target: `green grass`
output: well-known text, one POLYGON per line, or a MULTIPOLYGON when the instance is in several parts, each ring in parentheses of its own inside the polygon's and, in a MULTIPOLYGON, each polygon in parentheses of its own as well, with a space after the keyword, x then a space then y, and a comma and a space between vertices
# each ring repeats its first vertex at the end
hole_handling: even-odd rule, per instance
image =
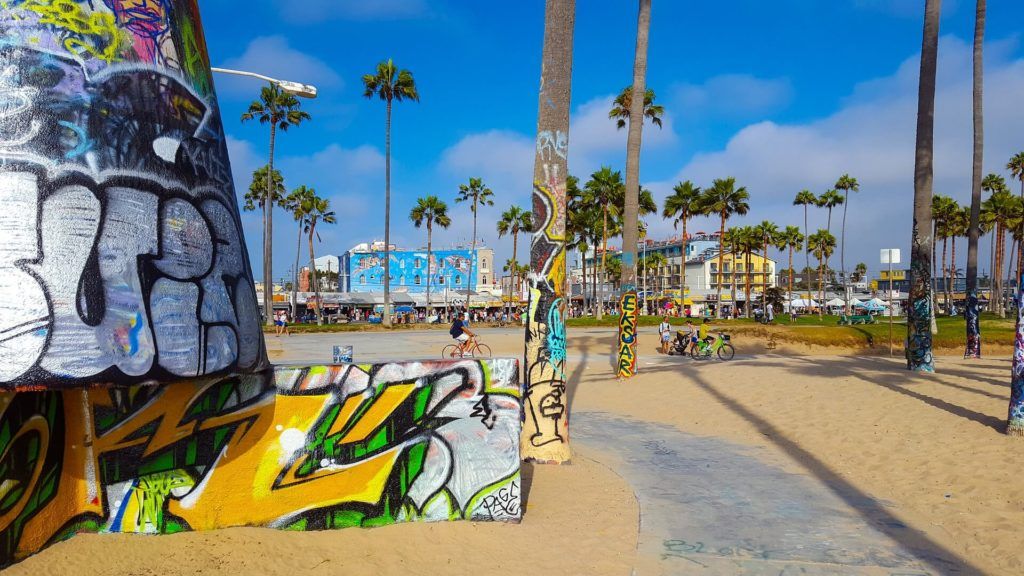
MULTIPOLYGON (((888 318, 879 318, 877 324, 849 326, 838 326, 838 316, 825 316, 819 319, 817 315, 800 316, 795 322, 790 322, 788 315, 779 315, 772 326, 763 326, 750 319, 712 320, 713 329, 722 329, 731 333, 767 338, 772 337, 778 341, 826 346, 843 346, 862 347, 887 345, 889 334, 888 318)), ((981 320, 982 344, 1014 345, 1015 333, 1014 318, 1000 319, 993 314, 984 314, 981 320)), ((938 334, 933 336, 933 346, 937 348, 953 348, 965 346, 965 319, 958 317, 937 317, 938 334)), ((618 325, 618 316, 606 316, 600 320, 591 317, 566 320, 567 327, 604 327, 613 328, 618 325)), ((894 317, 893 328, 893 339, 896 346, 901 347, 906 335, 906 319, 894 317)), ((640 316, 639 326, 657 326, 662 320, 662 316, 640 316)), ((685 325, 686 319, 670 317, 669 323, 678 327, 685 325)), ((694 319, 696 325, 702 320, 694 319)))

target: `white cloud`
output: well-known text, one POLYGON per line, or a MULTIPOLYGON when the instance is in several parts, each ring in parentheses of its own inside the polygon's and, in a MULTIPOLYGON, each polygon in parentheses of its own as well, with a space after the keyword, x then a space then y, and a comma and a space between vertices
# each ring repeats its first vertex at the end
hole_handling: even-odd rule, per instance
POLYGON ((368 21, 377 20, 394 20, 415 18, 427 14, 427 4, 424 0, 284 0, 280 4, 282 18, 292 24, 301 24, 314 23, 332 20, 368 21))
MULTIPOLYGON (((285 37, 274 35, 254 38, 247 46, 241 56, 227 59, 221 66, 225 68, 259 73, 270 77, 316 85, 319 88, 331 88, 338 91, 343 85, 341 77, 325 62, 291 47, 285 37)), ((259 81, 233 76, 220 75, 218 79, 218 94, 230 96, 250 96, 256 93, 259 81)))
MULTIPOLYGON (((751 192, 751 214, 744 220, 759 221, 766 218, 781 224, 802 224, 802 211, 790 205, 795 193, 806 187, 818 194, 832 185, 840 174, 849 173, 859 179, 862 191, 852 198, 847 226, 848 262, 863 261, 873 268, 880 247, 908 247, 910 238, 917 100, 916 72, 920 56, 908 58, 894 75, 861 84, 840 110, 825 118, 803 124, 755 123, 736 133, 723 150, 696 154, 671 181, 649 184, 663 198, 675 181, 687 179, 706 186, 715 178, 733 176, 751 192)), ((935 192, 950 195, 965 205, 970 199, 972 128, 970 46, 955 37, 945 37, 941 40, 935 127, 935 192)), ((1019 104, 1019 95, 1024 93, 1024 60, 1006 58, 1006 44, 994 43, 986 68, 986 125, 985 170, 1000 172, 1010 156, 1021 149, 1020 135, 1024 130, 1024 109, 1019 104)), ((824 213, 812 213, 811 228, 824 227, 824 213)), ((658 221, 654 233, 671 234, 671 224, 658 221)), ((832 230, 839 230, 835 213, 832 230)))
POLYGON ((748 74, 725 74, 710 78, 700 84, 675 84, 671 90, 671 100, 689 119, 696 116, 735 119, 745 119, 775 112, 784 108, 793 100, 793 88, 788 78, 758 78, 748 74))

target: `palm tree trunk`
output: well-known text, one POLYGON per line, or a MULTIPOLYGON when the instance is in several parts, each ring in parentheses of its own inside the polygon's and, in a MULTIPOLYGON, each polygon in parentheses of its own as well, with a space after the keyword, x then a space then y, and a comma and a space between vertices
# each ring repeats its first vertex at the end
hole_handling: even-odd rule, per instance
POLYGON ((323 326, 323 303, 320 297, 318 278, 315 261, 313 238, 315 233, 315 222, 311 222, 308 239, 308 243, 310 258, 311 281, 313 285, 316 303, 316 310, 317 324, 323 326))
POLYGON ((428 323, 432 310, 430 295, 431 295, 431 284, 432 280, 431 271, 432 241, 432 219, 427 219, 428 242, 427 247, 426 270, 426 316, 428 323))
MULTIPOLYGON (((638 234, 640 181, 639 177, 646 84, 648 41, 650 22, 651 0, 639 0, 638 20, 628 129, 622 242, 622 303, 628 298, 636 302, 636 269, 638 234)), ((617 347, 620 368, 617 374, 621 377, 632 377, 636 372, 636 354, 638 335, 635 329, 638 322, 639 306, 633 306, 630 310, 621 305, 617 347)))
POLYGON ((390 135, 391 129, 392 100, 388 99, 386 105, 386 153, 385 212, 384 249, 384 286, 384 303, 382 323, 384 327, 391 328, 390 276, 390 203, 391 197, 390 193, 391 175, 391 139, 390 135))
POLYGON ((272 250, 273 228, 272 219, 273 211, 274 187, 273 168, 276 137, 276 123, 271 124, 267 181, 267 195, 263 203, 264 217, 263 259, 264 305, 265 322, 268 326, 273 325, 273 294, 274 296, 272 273, 272 250))
POLYGON ((968 235, 968 252, 966 272, 966 339, 965 358, 981 358, 981 339, 979 318, 977 264, 980 229, 981 185, 983 165, 984 127, 983 102, 983 51, 986 9, 986 0, 977 0, 973 60, 973 125, 974 131, 972 181, 972 194, 968 235))
MULTIPOLYGON (((528 314, 524 369, 523 422, 520 445, 522 459, 535 462, 568 463, 571 457, 568 426, 569 398, 566 392, 566 372, 564 315, 565 303, 561 282, 555 281, 563 271, 565 260, 565 232, 567 151, 546 158, 539 149, 535 155, 533 182, 545 182, 549 186, 533 186, 533 241, 553 243, 555 248, 542 260, 540 250, 531 250, 531 299, 529 310, 545 310, 544 318, 528 314), (542 210, 542 206, 551 206, 551 211, 542 210)), ((568 136, 575 4, 575 0, 546 0, 542 73, 540 86, 537 131, 568 136)))
POLYGON ((1003 262, 1005 250, 1005 233, 1001 223, 997 223, 996 227, 997 233, 996 244, 995 267, 995 272, 994 276, 995 282, 995 300, 997 313, 1000 318, 1005 318, 1005 308, 1003 304, 1003 279, 1002 281, 1003 262))
POLYGON ((682 242, 681 265, 681 284, 680 288, 681 296, 681 311, 685 310, 686 292, 686 269, 688 244, 687 237, 687 215, 684 210, 681 220, 682 220, 682 242))
POLYGON ((847 286, 847 278, 845 268, 845 229, 848 201, 848 190, 844 190, 844 205, 841 232, 841 241, 840 245, 841 255, 841 272, 843 289, 844 313, 849 314, 850 309, 847 286))
POLYGON ((587 290, 587 277, 586 254, 586 250, 582 250, 581 256, 582 278, 582 309, 584 313, 584 317, 586 315, 588 295, 587 290))
POLYGON ((513 280, 515 287, 521 286, 518 275, 519 267, 518 269, 517 252, 517 240, 518 234, 515 232, 513 232, 513 271, 512 271, 514 275, 513 280))
POLYGON ((724 242, 724 236, 726 220, 724 211, 721 215, 721 221, 719 241, 718 266, 717 298, 716 303, 716 318, 722 319, 722 306, 721 302, 722 292, 722 284, 724 281, 724 253, 725 249, 724 242))
POLYGON ((950 273, 948 285, 948 291, 950 295, 947 301, 950 306, 955 299, 956 263, 956 244, 957 236, 953 235, 951 243, 951 252, 950 273))
POLYGON ((949 304, 949 296, 948 291, 946 288, 946 281, 948 268, 947 265, 947 259, 948 237, 943 237, 942 254, 942 262, 941 281, 943 285, 944 299, 944 305, 946 308, 948 314, 949 304))
POLYGON ((745 317, 749 319, 751 316, 751 283, 753 278, 751 268, 752 256, 749 248, 748 247, 745 257, 745 280, 744 284, 745 304, 745 317))
POLYGON ((793 247, 791 244, 789 247, 789 278, 788 293, 787 297, 790 304, 790 310, 789 314, 791 323, 793 321, 792 298, 793 278, 794 280, 793 267, 793 247))
POLYGON ((929 322, 932 312, 932 295, 931 276, 928 263, 931 259, 931 239, 933 163, 934 108, 939 26, 941 0, 926 0, 920 78, 916 137, 914 211, 911 250, 911 270, 908 323, 908 370, 933 373, 932 338, 929 322))
POLYGON ((302 231, 302 223, 300 219, 298 229, 296 255, 293 282, 291 304, 291 317, 293 322, 297 317, 297 309, 298 305, 297 298, 297 291, 299 275, 299 269, 301 249, 302 231))
POLYGON ((599 281, 600 285, 599 295, 600 299, 597 303, 597 319, 600 320, 603 318, 603 311, 604 287, 607 282, 606 275, 607 232, 607 226, 608 210, 606 205, 602 212, 603 221, 602 222, 602 246, 601 265, 599 281))
POLYGON ((812 288, 809 273, 811 269, 809 265, 809 258, 808 213, 808 205, 804 204, 805 214, 804 241, 805 265, 805 269, 804 273, 805 277, 805 284, 807 292, 807 300, 806 305, 810 307, 811 293, 812 288))
POLYGON ((827 265, 824 260, 819 260, 819 298, 820 300, 818 308, 819 319, 823 319, 824 295, 824 274, 827 269, 827 265))
POLYGON ((476 260, 476 251, 475 251, 477 232, 477 211, 478 207, 477 196, 474 196, 473 205, 473 229, 471 247, 469 278, 467 278, 466 295, 466 310, 469 314, 470 307, 472 278, 473 279, 476 260))
POLYGON ((764 253, 762 265, 762 311, 767 315, 767 299, 768 277, 768 243, 766 241, 764 247, 764 253))

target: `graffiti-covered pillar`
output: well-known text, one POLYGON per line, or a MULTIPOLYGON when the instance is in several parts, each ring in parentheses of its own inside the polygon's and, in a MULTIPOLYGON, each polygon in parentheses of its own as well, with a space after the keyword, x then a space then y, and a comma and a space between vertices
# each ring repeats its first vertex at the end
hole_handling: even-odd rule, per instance
POLYGON ((565 243, 567 162, 575 0, 547 0, 546 9, 533 190, 533 229, 528 320, 526 331, 526 347, 524 413, 521 448, 523 459, 540 462, 567 463, 570 459, 566 382, 564 313, 566 308, 564 288, 566 272, 565 243))
POLYGON ((3 207, 0 226, 0 387, 58 388, 81 384, 127 384, 260 371, 267 367, 252 276, 238 212, 225 141, 196 0, 33 0, 0 4, 0 195, 3 207))

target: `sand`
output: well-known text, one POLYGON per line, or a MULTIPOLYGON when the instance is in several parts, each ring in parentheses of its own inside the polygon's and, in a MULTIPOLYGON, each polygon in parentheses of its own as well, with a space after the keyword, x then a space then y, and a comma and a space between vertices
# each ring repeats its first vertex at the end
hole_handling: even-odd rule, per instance
MULTIPOLYGON (((733 362, 700 362, 655 354, 653 333, 645 328, 639 376, 626 384, 614 380, 610 363, 611 336, 600 330, 570 331, 568 357, 572 410, 606 412, 673 426, 684 432, 762 448, 773 460, 795 472, 891 504, 896 517, 978 570, 990 574, 1024 574, 1024 489, 1020 455, 1024 442, 1003 435, 1009 389, 1009 356, 970 362, 947 356, 938 360, 939 375, 917 376, 906 373, 899 358, 848 356, 824 349, 808 354, 744 354, 758 349, 755 342, 735 341, 739 354, 733 362)), ((639 510, 631 488, 611 467, 616 462, 598 449, 577 447, 572 466, 524 466, 525 518, 521 525, 474 523, 411 524, 372 529, 298 533, 256 529, 238 529, 168 536, 84 535, 51 547, 3 574, 295 574, 332 574, 349 567, 371 574, 463 574, 530 573, 561 574, 630 574, 634 566, 649 568, 652 560, 636 554, 639 510)), ((520 331, 485 335, 497 353, 520 356, 520 331)))

